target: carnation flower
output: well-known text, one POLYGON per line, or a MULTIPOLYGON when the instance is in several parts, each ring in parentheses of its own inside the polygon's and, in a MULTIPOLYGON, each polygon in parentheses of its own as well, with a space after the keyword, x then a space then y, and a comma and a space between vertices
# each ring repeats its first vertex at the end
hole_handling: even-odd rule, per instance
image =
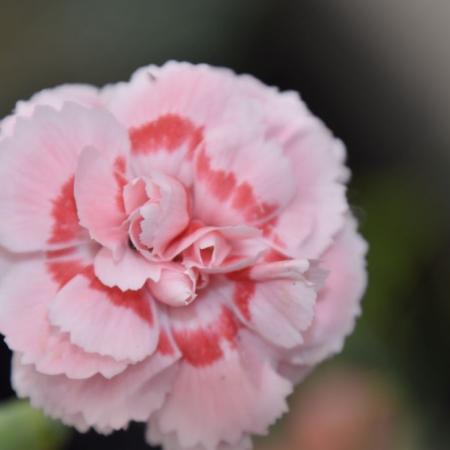
POLYGON ((38 93, 26 102, 19 102, 14 114, 3 120, 0 144, 0 239, 3 274, 0 284, 0 329, 14 354, 12 380, 16 392, 50 415, 82 431, 92 428, 103 434, 126 427, 132 421, 148 422, 147 441, 174 450, 251 449, 250 435, 267 433, 268 427, 287 410, 286 399, 295 385, 321 360, 339 351, 359 312, 360 299, 365 286, 365 242, 358 234, 344 193, 348 175, 344 147, 308 109, 294 92, 281 93, 251 77, 207 66, 170 62, 161 67, 150 66, 138 70, 129 81, 99 89, 82 85, 66 85, 38 93))

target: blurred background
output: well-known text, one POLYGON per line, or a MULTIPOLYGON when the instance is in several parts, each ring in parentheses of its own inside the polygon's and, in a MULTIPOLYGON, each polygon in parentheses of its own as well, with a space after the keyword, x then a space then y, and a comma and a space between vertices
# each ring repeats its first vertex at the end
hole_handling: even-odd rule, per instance
MULTIPOLYGON (((258 442, 259 450, 441 450, 450 449, 450 204, 450 2, 446 0, 245 0, 199 0, 195 1, 111 0, 0 0, 0 117, 10 113, 17 99, 26 99, 38 90, 66 82, 84 82, 98 85, 127 79, 135 68, 150 63, 160 64, 169 59, 206 62, 253 74, 268 84, 299 91, 311 110, 323 119, 348 146, 348 162, 354 174, 348 195, 369 244, 369 288, 363 302, 363 314, 343 353, 316 370, 291 398, 292 413, 275 426, 270 436, 258 442)), ((108 437, 72 433, 47 420, 24 404, 7 403, 13 396, 9 383, 10 355, 5 345, 1 344, 1 376, 0 441, 1 450, 44 450, 145 449, 142 427, 136 426, 108 437)))

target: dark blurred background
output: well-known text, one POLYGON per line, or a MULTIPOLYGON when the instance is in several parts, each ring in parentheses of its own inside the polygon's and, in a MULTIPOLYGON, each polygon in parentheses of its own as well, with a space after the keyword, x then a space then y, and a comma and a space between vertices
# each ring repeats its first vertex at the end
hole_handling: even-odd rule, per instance
MULTIPOLYGON (((43 0, 38 1, 0 0, 0 117, 10 113, 17 99, 26 99, 38 90, 66 82, 84 82, 98 85, 128 79, 134 68, 151 63, 159 64, 169 59, 206 62, 253 74, 268 84, 299 91, 308 105, 347 144, 349 164, 354 174, 349 193, 354 210, 369 244, 369 288, 364 300, 364 313, 343 354, 322 366, 298 389, 292 401, 292 414, 275 427, 269 438, 260 441, 258 448, 280 450, 442 450, 450 448, 450 263, 450 211, 448 196, 450 189, 450 6, 449 0, 326 0, 199 0, 195 1, 43 0)), ((137 426, 109 437, 73 434, 63 450, 145 449, 142 427, 137 426)), ((4 343, 1 348, 1 397, 7 399, 13 395, 9 385, 10 356, 4 343)))

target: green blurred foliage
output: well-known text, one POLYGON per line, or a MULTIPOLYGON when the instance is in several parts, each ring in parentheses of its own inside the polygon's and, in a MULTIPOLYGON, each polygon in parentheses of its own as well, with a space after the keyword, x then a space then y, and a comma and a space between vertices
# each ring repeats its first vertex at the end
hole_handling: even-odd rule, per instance
POLYGON ((47 418, 42 412, 31 408, 27 401, 13 401, 15 400, 0 404, 0 434, 1 450, 56 450, 60 449, 70 436, 70 431, 59 423, 47 418))
MULTIPOLYGON (((354 210, 360 221, 360 230, 369 243, 368 262, 369 280, 368 287, 363 300, 363 313, 356 330, 361 333, 365 332, 374 334, 374 338, 384 347, 394 352, 401 343, 401 337, 405 335, 404 331, 415 318, 416 309, 414 299, 421 270, 434 256, 441 243, 446 224, 441 221, 441 212, 430 202, 427 194, 411 174, 404 170, 366 176, 364 179, 356 179, 350 193, 351 203, 358 205, 354 210)), ((351 341, 358 340, 356 335, 351 341)))

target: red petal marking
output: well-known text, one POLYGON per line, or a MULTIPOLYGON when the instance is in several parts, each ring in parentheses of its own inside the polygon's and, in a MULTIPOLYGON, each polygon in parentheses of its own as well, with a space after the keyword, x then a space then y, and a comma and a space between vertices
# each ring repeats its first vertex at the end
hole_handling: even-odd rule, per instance
POLYGON ((76 247, 69 247, 67 248, 62 249, 47 251, 46 253, 46 257, 50 259, 51 258, 56 258, 69 255, 74 253, 76 249, 74 248, 76 247))
POLYGON ((222 340, 227 340, 234 348, 236 345, 236 338, 238 331, 238 325, 235 317, 230 309, 224 306, 220 315, 216 322, 209 325, 205 328, 199 328, 195 330, 174 331, 174 338, 185 360, 194 367, 204 367, 210 365, 219 360, 223 357, 223 351, 220 344, 222 340))
POLYGON ((211 193, 220 201, 225 201, 231 198, 231 206, 240 212, 247 221, 255 221, 263 219, 277 210, 278 205, 265 202, 260 202, 256 197, 251 186, 248 182, 243 182, 238 185, 234 173, 218 169, 216 170, 211 168, 211 159, 203 149, 198 155, 196 165, 197 172, 199 179, 204 181, 208 186, 211 193))
POLYGON ((83 272, 85 265, 79 260, 62 260, 58 261, 48 261, 47 264, 48 271, 49 271, 52 278, 58 285, 61 288, 77 275, 83 272))
POLYGON ((163 150, 170 152, 174 152, 185 143, 188 143, 188 157, 192 157, 195 150, 203 139, 203 127, 197 127, 189 120, 174 114, 167 114, 161 116, 155 120, 136 128, 130 128, 129 133, 133 153, 138 154, 146 154, 163 150))
POLYGON ((235 289, 233 299, 234 302, 244 318, 248 321, 252 320, 251 319, 250 307, 250 302, 253 297, 255 293, 255 283, 251 281, 241 281, 235 284, 235 289))
POLYGON ((72 176, 62 187, 59 195, 53 201, 53 207, 51 213, 54 223, 51 236, 47 242, 52 244, 70 241, 76 237, 80 229, 76 206, 74 195, 74 176, 72 176))
POLYGON ((175 351, 175 350, 167 334, 164 330, 161 330, 160 333, 158 345, 157 350, 160 354, 165 355, 174 355, 175 351))
POLYGON ((197 160, 197 171, 200 179, 202 179, 207 183, 212 194, 217 197, 220 201, 224 201, 228 199, 236 185, 236 180, 233 173, 228 173, 223 170, 215 170, 211 168, 210 159, 203 149, 199 154, 197 160))
POLYGON ((279 220, 277 219, 279 218, 275 217, 263 224, 260 228, 261 228, 263 232, 263 236, 267 238, 271 238, 274 243, 278 246, 282 248, 286 248, 286 245, 279 236, 278 234, 274 233, 274 228, 279 220))
POLYGON ((210 265, 213 258, 214 252, 215 251, 213 246, 212 246, 201 249, 199 249, 199 254, 201 261, 203 265, 208 266, 210 265))
POLYGON ((233 281, 237 281, 241 282, 244 281, 249 281, 250 279, 250 268, 248 267, 246 268, 228 273, 226 275, 227 278, 233 281))
POLYGON ((126 161, 122 156, 118 156, 114 163, 114 177, 117 183, 117 187, 116 202, 121 212, 125 214, 125 208, 123 196, 123 190, 126 184, 127 184, 127 180, 125 176, 126 168, 126 161))
POLYGON ((260 220, 274 213, 277 209, 278 205, 265 202, 259 202, 254 195, 253 190, 249 183, 245 182, 237 187, 233 197, 232 206, 235 209, 244 211, 244 217, 250 221, 260 220))
POLYGON ((134 312, 141 318, 146 321, 152 326, 154 322, 153 314, 144 289, 142 289, 135 291, 131 290, 123 291, 116 287, 110 288, 102 284, 95 275, 93 266, 87 266, 81 275, 85 276, 90 282, 90 288, 104 293, 108 299, 112 303, 117 306, 130 309, 134 312))
POLYGON ((273 249, 270 249, 264 256, 264 261, 269 263, 270 262, 277 262, 289 260, 292 258, 286 256, 279 252, 273 249))
POLYGON ((279 218, 275 217, 270 220, 264 223, 261 227, 263 234, 264 237, 269 237, 272 233, 274 228, 277 224, 278 223, 278 219, 279 218))

